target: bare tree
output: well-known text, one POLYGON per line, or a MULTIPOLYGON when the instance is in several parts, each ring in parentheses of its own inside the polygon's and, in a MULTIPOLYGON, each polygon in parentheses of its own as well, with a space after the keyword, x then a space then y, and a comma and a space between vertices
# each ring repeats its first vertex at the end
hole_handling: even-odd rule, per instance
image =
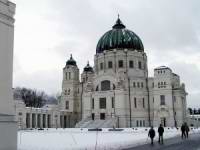
POLYGON ((14 89, 14 98, 18 98, 20 97, 24 102, 27 108, 28 107, 39 107, 37 108, 44 106, 48 98, 49 97, 45 94, 46 93, 42 91, 38 91, 34 89, 34 90, 26 88, 22 88, 18 87, 14 89))

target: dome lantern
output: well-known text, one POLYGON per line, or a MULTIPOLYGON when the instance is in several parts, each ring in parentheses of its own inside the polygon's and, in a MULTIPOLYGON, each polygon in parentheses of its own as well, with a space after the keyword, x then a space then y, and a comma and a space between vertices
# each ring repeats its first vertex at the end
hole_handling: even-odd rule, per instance
POLYGON ((119 17, 119 13, 118 16, 118 18, 115 24, 115 26, 114 24, 112 28, 115 29, 123 29, 127 27, 122 23, 122 22, 119 17))

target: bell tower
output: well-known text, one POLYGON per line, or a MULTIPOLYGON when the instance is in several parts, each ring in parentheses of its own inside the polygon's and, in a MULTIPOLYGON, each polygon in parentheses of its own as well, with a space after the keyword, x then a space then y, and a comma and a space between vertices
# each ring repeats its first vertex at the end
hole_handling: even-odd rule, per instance
POLYGON ((79 82, 80 84, 79 77, 79 69, 77 66, 76 62, 71 55, 69 60, 67 61, 65 66, 63 69, 63 74, 62 91, 62 95, 60 104, 61 116, 64 118, 60 118, 63 120, 61 124, 62 127, 73 127, 78 120, 78 118, 80 111, 79 101, 80 101, 78 96, 79 90, 79 82))

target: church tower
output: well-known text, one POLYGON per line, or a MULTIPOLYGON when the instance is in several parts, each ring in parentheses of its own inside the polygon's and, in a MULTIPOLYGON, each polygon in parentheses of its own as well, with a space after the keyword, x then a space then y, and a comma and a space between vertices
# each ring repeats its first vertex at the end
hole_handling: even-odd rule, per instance
POLYGON ((79 103, 80 99, 78 96, 79 90, 79 69, 77 66, 76 62, 71 55, 70 59, 67 61, 65 66, 63 69, 63 74, 62 91, 62 95, 60 104, 61 116, 60 115, 61 127, 67 128, 65 127, 72 127, 77 123, 80 113, 80 105, 79 107, 80 101, 79 103))

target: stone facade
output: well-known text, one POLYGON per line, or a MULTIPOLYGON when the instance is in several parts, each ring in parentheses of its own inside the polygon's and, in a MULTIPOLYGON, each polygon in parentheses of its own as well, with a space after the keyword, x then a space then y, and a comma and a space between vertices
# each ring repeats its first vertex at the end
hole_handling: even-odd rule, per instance
MULTIPOLYGON (((40 109, 32 108, 25 108, 25 106, 19 106, 25 110, 22 116, 28 113, 32 115, 39 116, 34 114, 46 114, 46 115, 50 114, 51 122, 50 121, 51 127, 79 127, 133 127, 140 126, 144 127, 154 125, 152 126, 157 126, 161 123, 165 126, 180 126, 183 122, 187 121, 186 116, 186 110, 187 106, 186 101, 186 96, 185 85, 180 82, 180 78, 177 74, 173 73, 170 68, 163 66, 154 69, 154 77, 149 77, 148 75, 147 56, 139 39, 139 37, 132 32, 125 29, 125 27, 118 18, 118 19, 112 30, 103 35, 97 46, 97 52, 94 57, 94 67, 91 67, 88 63, 81 74, 81 79, 79 79, 79 69, 75 61, 72 57, 67 61, 63 71, 62 94, 59 104, 53 107, 45 107, 40 109), (126 41, 132 38, 134 42, 124 41, 123 45, 119 39, 127 37, 126 41), (119 42, 113 46, 112 40, 119 42), (135 47, 141 48, 139 49, 134 49, 135 47), (134 43, 135 38, 137 42, 134 43)), ((24 124, 26 116, 21 117, 24 124)), ((33 126, 23 126, 26 127, 37 127, 28 121, 33 126)), ((41 120, 42 117, 33 117, 41 120)), ((19 108, 17 105, 17 113, 19 113, 19 108)), ((40 128, 45 126, 36 126, 40 128)), ((34 121, 38 119, 30 119, 34 121)), ((42 121, 38 123, 40 125, 42 121)))
POLYGON ((13 17, 15 13, 15 4, 12 3, 7 0, 0 0, 0 71, 1 69, 0 78, 0 149, 3 150, 16 150, 17 148, 17 124, 15 120, 14 114, 12 92, 12 84, 13 62, 13 51, 14 29, 14 19, 13 17))

